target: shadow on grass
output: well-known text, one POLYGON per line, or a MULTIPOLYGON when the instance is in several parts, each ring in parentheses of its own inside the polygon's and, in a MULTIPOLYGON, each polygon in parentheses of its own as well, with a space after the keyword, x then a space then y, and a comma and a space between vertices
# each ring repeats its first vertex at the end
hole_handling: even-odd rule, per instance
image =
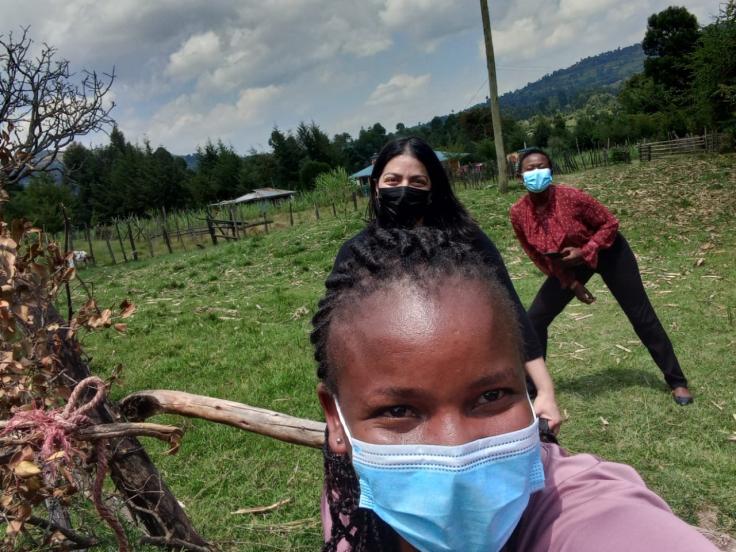
POLYGON ((651 370, 645 370, 637 368, 615 367, 604 368, 597 372, 578 376, 553 377, 555 381, 555 387, 557 391, 585 396, 596 396, 625 388, 637 387, 654 389, 667 392, 668 388, 657 368, 653 365, 651 370))

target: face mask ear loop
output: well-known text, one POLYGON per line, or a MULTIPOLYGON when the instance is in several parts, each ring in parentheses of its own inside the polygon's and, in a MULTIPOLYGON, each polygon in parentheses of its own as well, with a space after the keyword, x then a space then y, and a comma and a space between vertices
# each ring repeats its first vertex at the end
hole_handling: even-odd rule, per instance
POLYGON ((340 407, 337 398, 333 396, 333 398, 337 413, 343 429, 348 440, 351 445, 351 447, 353 443, 353 439, 349 429, 346 423, 340 407))
POLYGON ((527 390, 526 396, 533 416, 533 420, 532 424, 533 424, 538 421, 538 417, 535 410, 531 399, 527 390))

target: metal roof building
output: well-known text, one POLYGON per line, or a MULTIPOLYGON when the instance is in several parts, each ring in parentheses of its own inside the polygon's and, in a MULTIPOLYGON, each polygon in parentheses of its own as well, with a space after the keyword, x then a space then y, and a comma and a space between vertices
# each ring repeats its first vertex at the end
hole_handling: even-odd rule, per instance
POLYGON ((264 201, 275 201, 275 200, 288 198, 296 194, 296 191, 278 189, 269 187, 252 190, 254 191, 243 195, 234 199, 211 204, 213 207, 255 202, 264 201))

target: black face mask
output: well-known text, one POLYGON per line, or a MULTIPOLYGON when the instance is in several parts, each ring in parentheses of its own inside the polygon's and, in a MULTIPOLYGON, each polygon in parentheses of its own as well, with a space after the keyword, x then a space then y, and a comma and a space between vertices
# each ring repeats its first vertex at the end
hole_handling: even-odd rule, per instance
POLYGON ((430 190, 413 188, 409 186, 385 188, 378 188, 378 219, 381 224, 386 226, 413 227, 421 217, 425 216, 430 200, 430 190))

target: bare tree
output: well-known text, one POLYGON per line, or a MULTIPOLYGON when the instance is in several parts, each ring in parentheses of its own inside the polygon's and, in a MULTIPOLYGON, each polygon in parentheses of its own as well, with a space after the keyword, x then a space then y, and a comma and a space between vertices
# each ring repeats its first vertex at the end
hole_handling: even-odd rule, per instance
POLYGON ((115 103, 105 101, 115 77, 114 72, 99 74, 85 69, 78 73, 71 72, 69 60, 57 58, 57 49, 44 43, 36 55, 33 51, 33 42, 28 33, 28 28, 24 28, 20 36, 0 35, 0 196, 3 187, 35 172, 49 169, 61 150, 71 143, 76 137, 107 128, 114 122, 109 115, 115 103))

